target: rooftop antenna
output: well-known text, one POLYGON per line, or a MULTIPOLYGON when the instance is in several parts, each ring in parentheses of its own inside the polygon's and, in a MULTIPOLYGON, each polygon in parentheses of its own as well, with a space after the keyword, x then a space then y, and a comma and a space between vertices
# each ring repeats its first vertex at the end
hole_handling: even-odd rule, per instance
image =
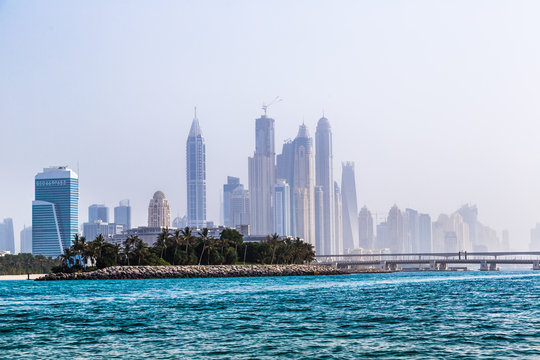
POLYGON ((194 117, 196 120, 197 116, 197 108, 195 105, 194 110, 194 117))
POLYGON ((276 96, 269 104, 263 103, 262 108, 264 112, 264 116, 266 117, 268 108, 276 103, 283 101, 283 99, 278 96, 276 96))

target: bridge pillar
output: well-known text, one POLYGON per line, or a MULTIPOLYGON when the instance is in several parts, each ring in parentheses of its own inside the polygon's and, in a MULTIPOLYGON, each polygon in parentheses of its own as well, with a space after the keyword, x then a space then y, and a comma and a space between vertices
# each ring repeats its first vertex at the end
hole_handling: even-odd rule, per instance
POLYGON ((498 268, 496 263, 490 263, 489 266, 489 271, 497 271, 500 269, 498 268))
POLYGON ((438 270, 443 271, 447 271, 448 269, 448 264, 446 263, 440 263, 438 269, 438 270))
POLYGON ((535 261, 537 262, 534 262, 533 266, 533 270, 540 270, 540 261, 535 261))
POLYGON ((480 265, 480 271, 488 271, 489 269, 488 263, 486 261, 482 261, 480 265))
POLYGON ((429 266, 429 270, 434 271, 439 269, 437 269, 437 265, 436 261, 432 260, 434 261, 430 261, 429 266))

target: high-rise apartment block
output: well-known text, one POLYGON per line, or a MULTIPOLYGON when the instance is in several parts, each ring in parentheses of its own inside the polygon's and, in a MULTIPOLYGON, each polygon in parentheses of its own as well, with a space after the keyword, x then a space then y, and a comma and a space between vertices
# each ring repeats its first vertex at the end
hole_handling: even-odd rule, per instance
POLYGON ((294 145, 293 192, 295 207, 295 214, 296 236, 315 246, 315 199, 314 188, 315 182, 314 163, 313 142, 306 127, 303 123, 299 129, 298 134, 293 143, 294 145))
POLYGON ((32 253, 53 257, 56 257, 63 253, 64 249, 71 246, 73 237, 78 231, 78 215, 79 185, 77 173, 66 167, 50 167, 35 175, 35 199, 32 204, 32 253))
POLYGON ((169 201, 165 197, 164 193, 160 191, 156 191, 154 195, 149 204, 148 211, 148 227, 170 227, 171 222, 170 217, 170 210, 169 201))
POLYGON ((92 223, 98 221, 105 222, 103 223, 108 223, 109 221, 109 208, 107 207, 103 204, 94 204, 89 206, 88 210, 88 214, 89 222, 92 223))
POLYGON ((315 241, 315 249, 321 249, 316 253, 323 255, 327 255, 332 253, 324 251, 324 247, 326 244, 324 237, 324 221, 325 223, 324 214, 324 191, 322 186, 315 186, 314 191, 314 207, 315 241))
POLYGON ((206 150, 204 141, 195 109, 195 114, 186 144, 186 165, 187 187, 187 210, 188 226, 198 228, 206 227, 206 150))
POLYGON ((118 206, 114 208, 114 223, 117 224, 122 225, 124 230, 128 230, 131 229, 131 208, 129 200, 120 201, 118 206))
POLYGON ((365 205, 360 211, 358 219, 359 239, 359 247, 363 249, 371 250, 375 249, 374 239, 374 235, 373 218, 371 213, 365 205))
POLYGON ((537 223, 535 227, 536 228, 531 229, 530 232, 530 240, 529 249, 532 251, 540 251, 540 223, 537 223))
POLYGON ((16 253, 15 239, 14 238, 13 222, 11 218, 7 218, 0 222, 0 251, 8 251, 12 254, 16 253))
POLYGON ((335 206, 334 210, 335 216, 335 227, 334 225, 335 233, 335 240, 337 249, 336 252, 338 254, 342 254, 344 250, 343 243, 343 219, 342 212, 343 208, 342 201, 342 195, 341 190, 337 182, 338 181, 334 181, 334 198, 335 206))
POLYGON ((274 219, 273 217, 274 232, 282 236, 290 236, 292 235, 290 227, 290 188, 286 181, 282 179, 278 179, 274 186, 273 199, 273 203, 274 219))
POLYGON ((232 192, 238 187, 241 186, 240 179, 236 177, 228 176, 227 179, 227 183, 223 185, 223 215, 224 225, 227 227, 234 227, 234 225, 231 216, 231 205, 230 201, 232 192))
POLYGON ((317 250, 320 255, 331 254, 336 254, 338 250, 337 243, 335 239, 335 212, 334 189, 333 162, 333 154, 332 133, 330 124, 327 118, 323 116, 318 122, 315 137, 316 145, 315 152, 315 158, 316 186, 320 187, 321 205, 319 211, 321 211, 319 219, 322 223, 317 223, 317 227, 319 231, 317 231, 317 250))
POLYGON ((227 184, 223 184, 223 204, 224 226, 233 228, 239 225, 250 225, 250 207, 249 190, 244 189, 244 185, 240 183, 240 179, 235 177, 227 176, 227 184))
POLYGON ((429 214, 420 214, 418 219, 419 223, 418 226, 419 233, 418 240, 419 240, 418 244, 418 248, 413 251, 417 252, 424 253, 429 253, 433 251, 432 238, 432 225, 431 218, 429 214))
POLYGON ((251 214, 250 218, 251 232, 254 235, 267 235, 273 232, 273 228, 272 195, 275 182, 275 159, 274 136, 274 119, 267 117, 266 113, 256 120, 255 135, 255 142, 256 148, 253 156, 248 159, 249 188, 250 194, 250 208, 251 214))
POLYGON ((32 227, 24 227, 22 231, 20 233, 20 253, 32 253, 32 227))
POLYGON ((359 247, 358 235, 358 212, 354 164, 353 162, 344 162, 342 165, 342 183, 341 190, 342 194, 343 242, 343 249, 353 249, 359 247))
POLYGON ((390 209, 386 223, 386 244, 385 248, 389 248, 391 253, 402 253, 404 250, 404 236, 403 215, 399 208, 395 205, 390 209))
POLYGON ((290 215, 289 226, 291 235, 296 237, 296 213, 295 209, 294 186, 294 143, 288 139, 283 145, 281 154, 277 155, 276 160, 276 178, 284 180, 289 186, 290 197, 289 202, 289 211, 290 215))

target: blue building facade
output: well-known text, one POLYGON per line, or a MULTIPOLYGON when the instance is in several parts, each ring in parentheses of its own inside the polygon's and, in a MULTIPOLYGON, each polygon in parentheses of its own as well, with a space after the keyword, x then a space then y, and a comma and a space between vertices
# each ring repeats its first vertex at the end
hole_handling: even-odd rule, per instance
POLYGON ((78 217, 79 183, 77 173, 65 167, 51 167, 46 168, 35 176, 35 199, 32 205, 32 253, 52 257, 56 257, 63 253, 64 249, 72 245, 73 237, 78 231, 78 217))

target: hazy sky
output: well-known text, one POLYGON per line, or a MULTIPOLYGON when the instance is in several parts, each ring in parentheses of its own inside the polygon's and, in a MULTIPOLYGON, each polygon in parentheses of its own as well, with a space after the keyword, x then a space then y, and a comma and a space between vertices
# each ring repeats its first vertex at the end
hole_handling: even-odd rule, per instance
POLYGON ((261 104, 279 95, 285 100, 268 110, 276 122, 276 150, 288 138, 294 138, 303 119, 313 136, 323 109, 333 129, 336 180, 341 180, 341 161, 355 161, 359 207, 365 204, 382 218, 395 202, 402 210, 408 206, 433 215, 452 212, 465 203, 478 204, 480 221, 498 230, 509 229, 513 249, 527 248, 530 230, 540 218, 540 1, 173 1, 0 1, 0 219, 13 216, 16 233, 31 222, 34 175, 48 165, 67 165, 80 170, 80 221, 87 220, 87 205, 103 202, 112 208, 120 199, 131 199, 134 225, 146 225, 148 202, 156 190, 162 190, 171 203, 173 216, 185 214, 185 144, 196 105, 207 150, 208 218, 219 221, 220 190, 228 175, 237 176, 247 185, 247 158, 253 153, 255 118, 261 114, 261 104))

